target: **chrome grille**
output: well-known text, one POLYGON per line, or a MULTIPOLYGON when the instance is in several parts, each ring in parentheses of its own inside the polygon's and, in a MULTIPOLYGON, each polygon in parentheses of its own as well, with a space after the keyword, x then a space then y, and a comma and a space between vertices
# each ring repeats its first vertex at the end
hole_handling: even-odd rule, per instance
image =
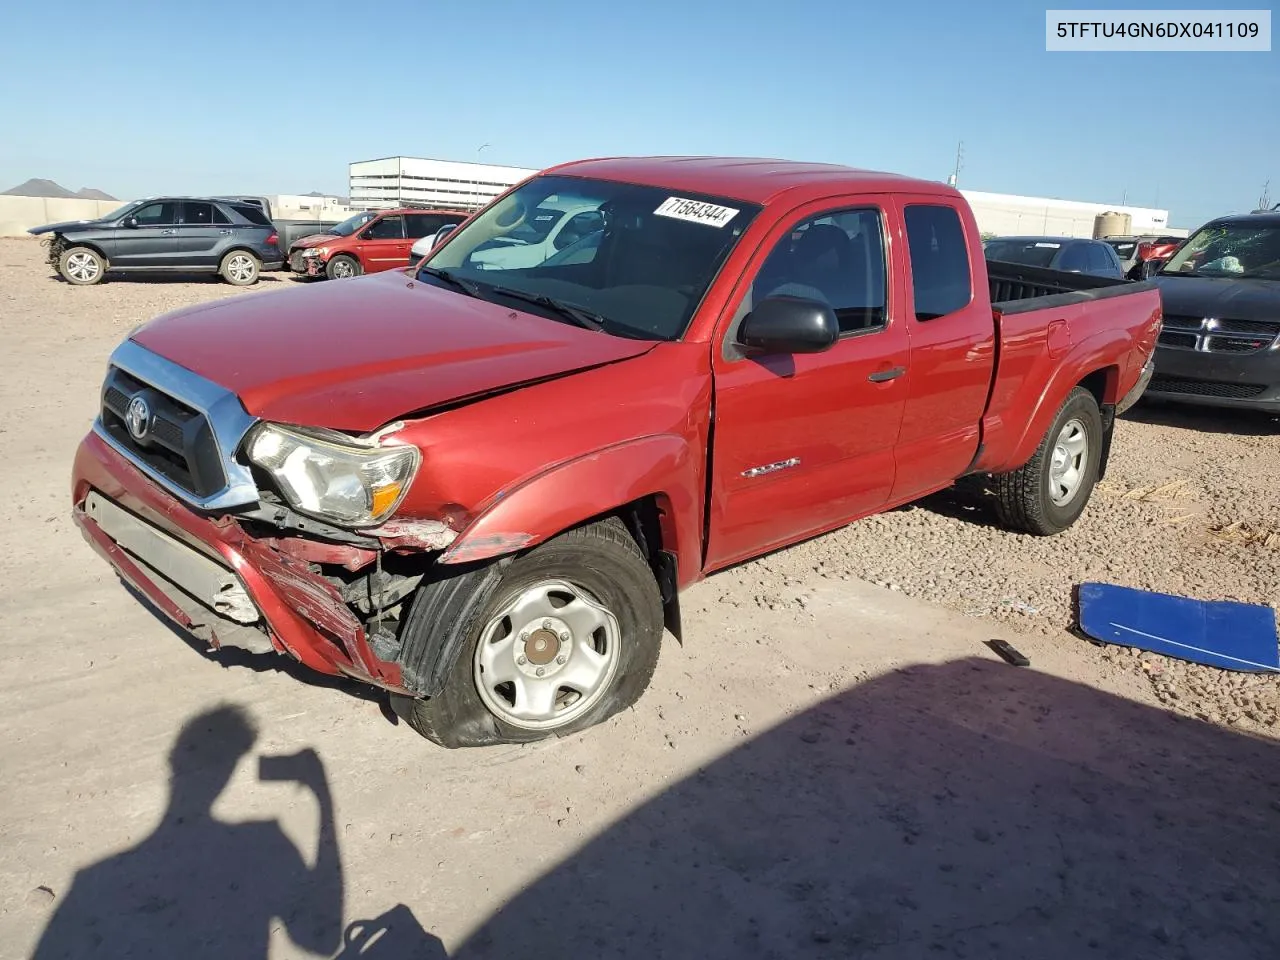
POLYGON ((241 441, 255 421, 233 392, 127 339, 114 351, 102 389, 100 414, 93 427, 96 434, 139 470, 174 495, 201 509, 223 509, 257 502, 258 491, 249 467, 235 458, 241 441))
POLYGON ((1186 316, 1165 314, 1160 342, 1164 346, 1213 353, 1250 353, 1269 348, 1280 338, 1280 319, 1272 321, 1186 316))

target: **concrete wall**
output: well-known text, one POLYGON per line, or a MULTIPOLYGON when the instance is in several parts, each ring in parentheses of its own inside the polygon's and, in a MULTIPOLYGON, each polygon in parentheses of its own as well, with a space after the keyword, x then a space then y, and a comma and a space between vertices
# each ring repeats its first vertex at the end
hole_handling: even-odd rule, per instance
POLYGON ((0 195, 0 236, 25 236, 28 228, 55 222, 96 219, 124 205, 125 201, 106 201, 83 199, 46 198, 0 195))

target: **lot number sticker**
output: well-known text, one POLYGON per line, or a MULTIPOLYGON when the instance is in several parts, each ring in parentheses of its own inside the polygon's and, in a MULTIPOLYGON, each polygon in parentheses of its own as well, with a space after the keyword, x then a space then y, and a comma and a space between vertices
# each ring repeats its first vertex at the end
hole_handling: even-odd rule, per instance
POLYGON ((675 197, 671 197, 666 200, 654 211, 656 215, 723 228, 740 210, 705 202, 675 197))

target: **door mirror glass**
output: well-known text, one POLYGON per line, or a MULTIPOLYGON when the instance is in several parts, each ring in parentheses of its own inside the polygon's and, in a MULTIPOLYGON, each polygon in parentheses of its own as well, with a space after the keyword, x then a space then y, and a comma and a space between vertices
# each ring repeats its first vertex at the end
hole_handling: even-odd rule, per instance
POLYGON ((134 229, 138 228, 138 223, 137 218, 133 216, 128 216, 122 223, 123 227, 134 229))
POLYGON ((829 305, 815 300, 784 295, 766 297, 752 309, 740 326, 738 340, 741 345, 765 353, 815 353, 827 350, 838 341, 840 333, 836 314, 829 305))

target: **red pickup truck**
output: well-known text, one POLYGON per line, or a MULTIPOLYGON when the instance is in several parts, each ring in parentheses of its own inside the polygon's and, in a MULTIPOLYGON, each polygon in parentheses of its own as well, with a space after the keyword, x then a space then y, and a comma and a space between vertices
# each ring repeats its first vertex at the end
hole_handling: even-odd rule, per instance
POLYGON ((1162 314, 1154 286, 985 262, 976 222, 959 192, 939 184, 827 165, 701 158, 592 160, 550 169, 516 186, 448 236, 419 267, 263 297, 240 297, 175 312, 139 327, 111 356, 98 418, 76 455, 73 514, 90 543, 169 618, 211 644, 286 654, 323 673, 347 675, 390 690, 396 710, 420 733, 448 747, 524 741, 582 730, 635 702, 655 671, 664 624, 679 637, 678 590, 727 566, 934 492, 971 473, 994 475, 1000 513, 1013 530, 1050 536, 1073 524, 1105 467, 1115 417, 1145 389, 1162 314), (598 209, 600 227, 532 265, 507 266, 476 253, 506 245, 545 203, 598 209))

